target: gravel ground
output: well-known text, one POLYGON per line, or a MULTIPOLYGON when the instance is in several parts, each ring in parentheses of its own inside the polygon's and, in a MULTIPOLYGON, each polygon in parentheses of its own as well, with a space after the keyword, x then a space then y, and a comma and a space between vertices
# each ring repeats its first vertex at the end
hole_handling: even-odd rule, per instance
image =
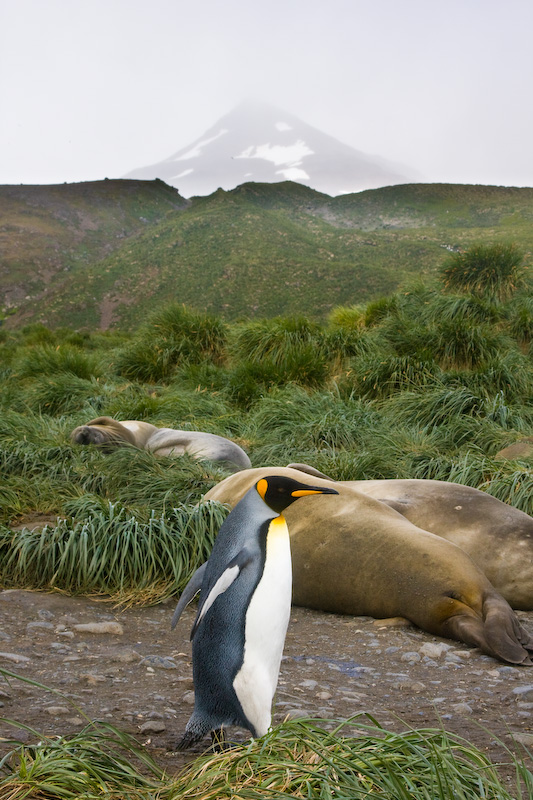
MULTIPOLYGON (((135 735, 171 772, 204 748, 200 745, 186 754, 172 752, 191 713, 194 699, 189 634, 195 611, 187 608, 174 633, 169 630, 174 604, 119 610, 102 601, 17 590, 0 591, 0 667, 59 691, 61 696, 16 679, 0 679, 0 741, 0 750, 9 749, 9 738, 32 742, 36 736, 5 721, 15 720, 43 734, 71 734, 87 723, 83 716, 104 720, 135 735)), ((275 704, 274 723, 288 716, 319 716, 326 727, 359 712, 367 712, 390 730, 439 726, 465 737, 496 761, 506 757, 501 742, 518 754, 533 746, 533 668, 509 666, 457 642, 436 638, 399 620, 377 621, 367 617, 346 617, 293 607, 275 704)), ((523 624, 533 630, 533 612, 520 613, 523 624)), ((244 740, 248 733, 237 729, 230 732, 233 739, 244 740)))

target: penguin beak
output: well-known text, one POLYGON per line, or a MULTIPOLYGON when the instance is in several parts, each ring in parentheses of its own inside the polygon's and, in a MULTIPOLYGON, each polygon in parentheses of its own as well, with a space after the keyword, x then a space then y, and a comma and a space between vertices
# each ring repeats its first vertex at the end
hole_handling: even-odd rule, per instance
POLYGON ((305 496, 309 495, 320 494, 339 494, 336 490, 326 487, 324 488, 308 489, 304 489, 296 490, 291 493, 291 496, 296 498, 305 496))

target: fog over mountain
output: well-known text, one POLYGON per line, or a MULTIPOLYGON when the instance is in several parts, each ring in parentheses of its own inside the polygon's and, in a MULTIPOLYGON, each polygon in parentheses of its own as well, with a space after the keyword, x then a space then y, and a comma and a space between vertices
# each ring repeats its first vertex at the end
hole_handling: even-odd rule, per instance
POLYGON ((272 183, 288 180, 295 181, 332 196, 391 185, 412 182, 421 179, 412 169, 393 164, 377 156, 364 153, 307 124, 292 114, 268 105, 248 101, 241 104, 218 121, 195 141, 158 163, 134 169, 123 177, 150 180, 158 178, 179 189, 181 196, 208 195, 220 188, 228 190, 248 181, 272 183))

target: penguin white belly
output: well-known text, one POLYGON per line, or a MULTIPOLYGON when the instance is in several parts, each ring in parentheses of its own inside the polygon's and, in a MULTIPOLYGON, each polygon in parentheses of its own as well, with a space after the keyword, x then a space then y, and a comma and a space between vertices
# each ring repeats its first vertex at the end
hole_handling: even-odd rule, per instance
POLYGON ((233 686, 247 719, 252 723, 258 736, 264 735, 270 726, 272 701, 276 689, 285 638, 290 616, 292 585, 292 572, 289 535, 285 519, 281 516, 271 521, 267 538, 265 563, 263 573, 250 602, 246 614, 244 656, 243 663, 233 682, 233 686))

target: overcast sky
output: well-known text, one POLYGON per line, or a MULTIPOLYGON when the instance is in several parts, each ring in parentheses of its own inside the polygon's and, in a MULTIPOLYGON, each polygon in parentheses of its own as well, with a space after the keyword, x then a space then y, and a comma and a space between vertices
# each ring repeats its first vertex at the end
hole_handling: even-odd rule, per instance
POLYGON ((0 183, 56 183, 120 177, 132 169, 159 161, 190 143, 245 98, 272 103, 359 150, 408 165, 428 181, 533 186, 533 2, 529 0, 0 0, 0 183))

